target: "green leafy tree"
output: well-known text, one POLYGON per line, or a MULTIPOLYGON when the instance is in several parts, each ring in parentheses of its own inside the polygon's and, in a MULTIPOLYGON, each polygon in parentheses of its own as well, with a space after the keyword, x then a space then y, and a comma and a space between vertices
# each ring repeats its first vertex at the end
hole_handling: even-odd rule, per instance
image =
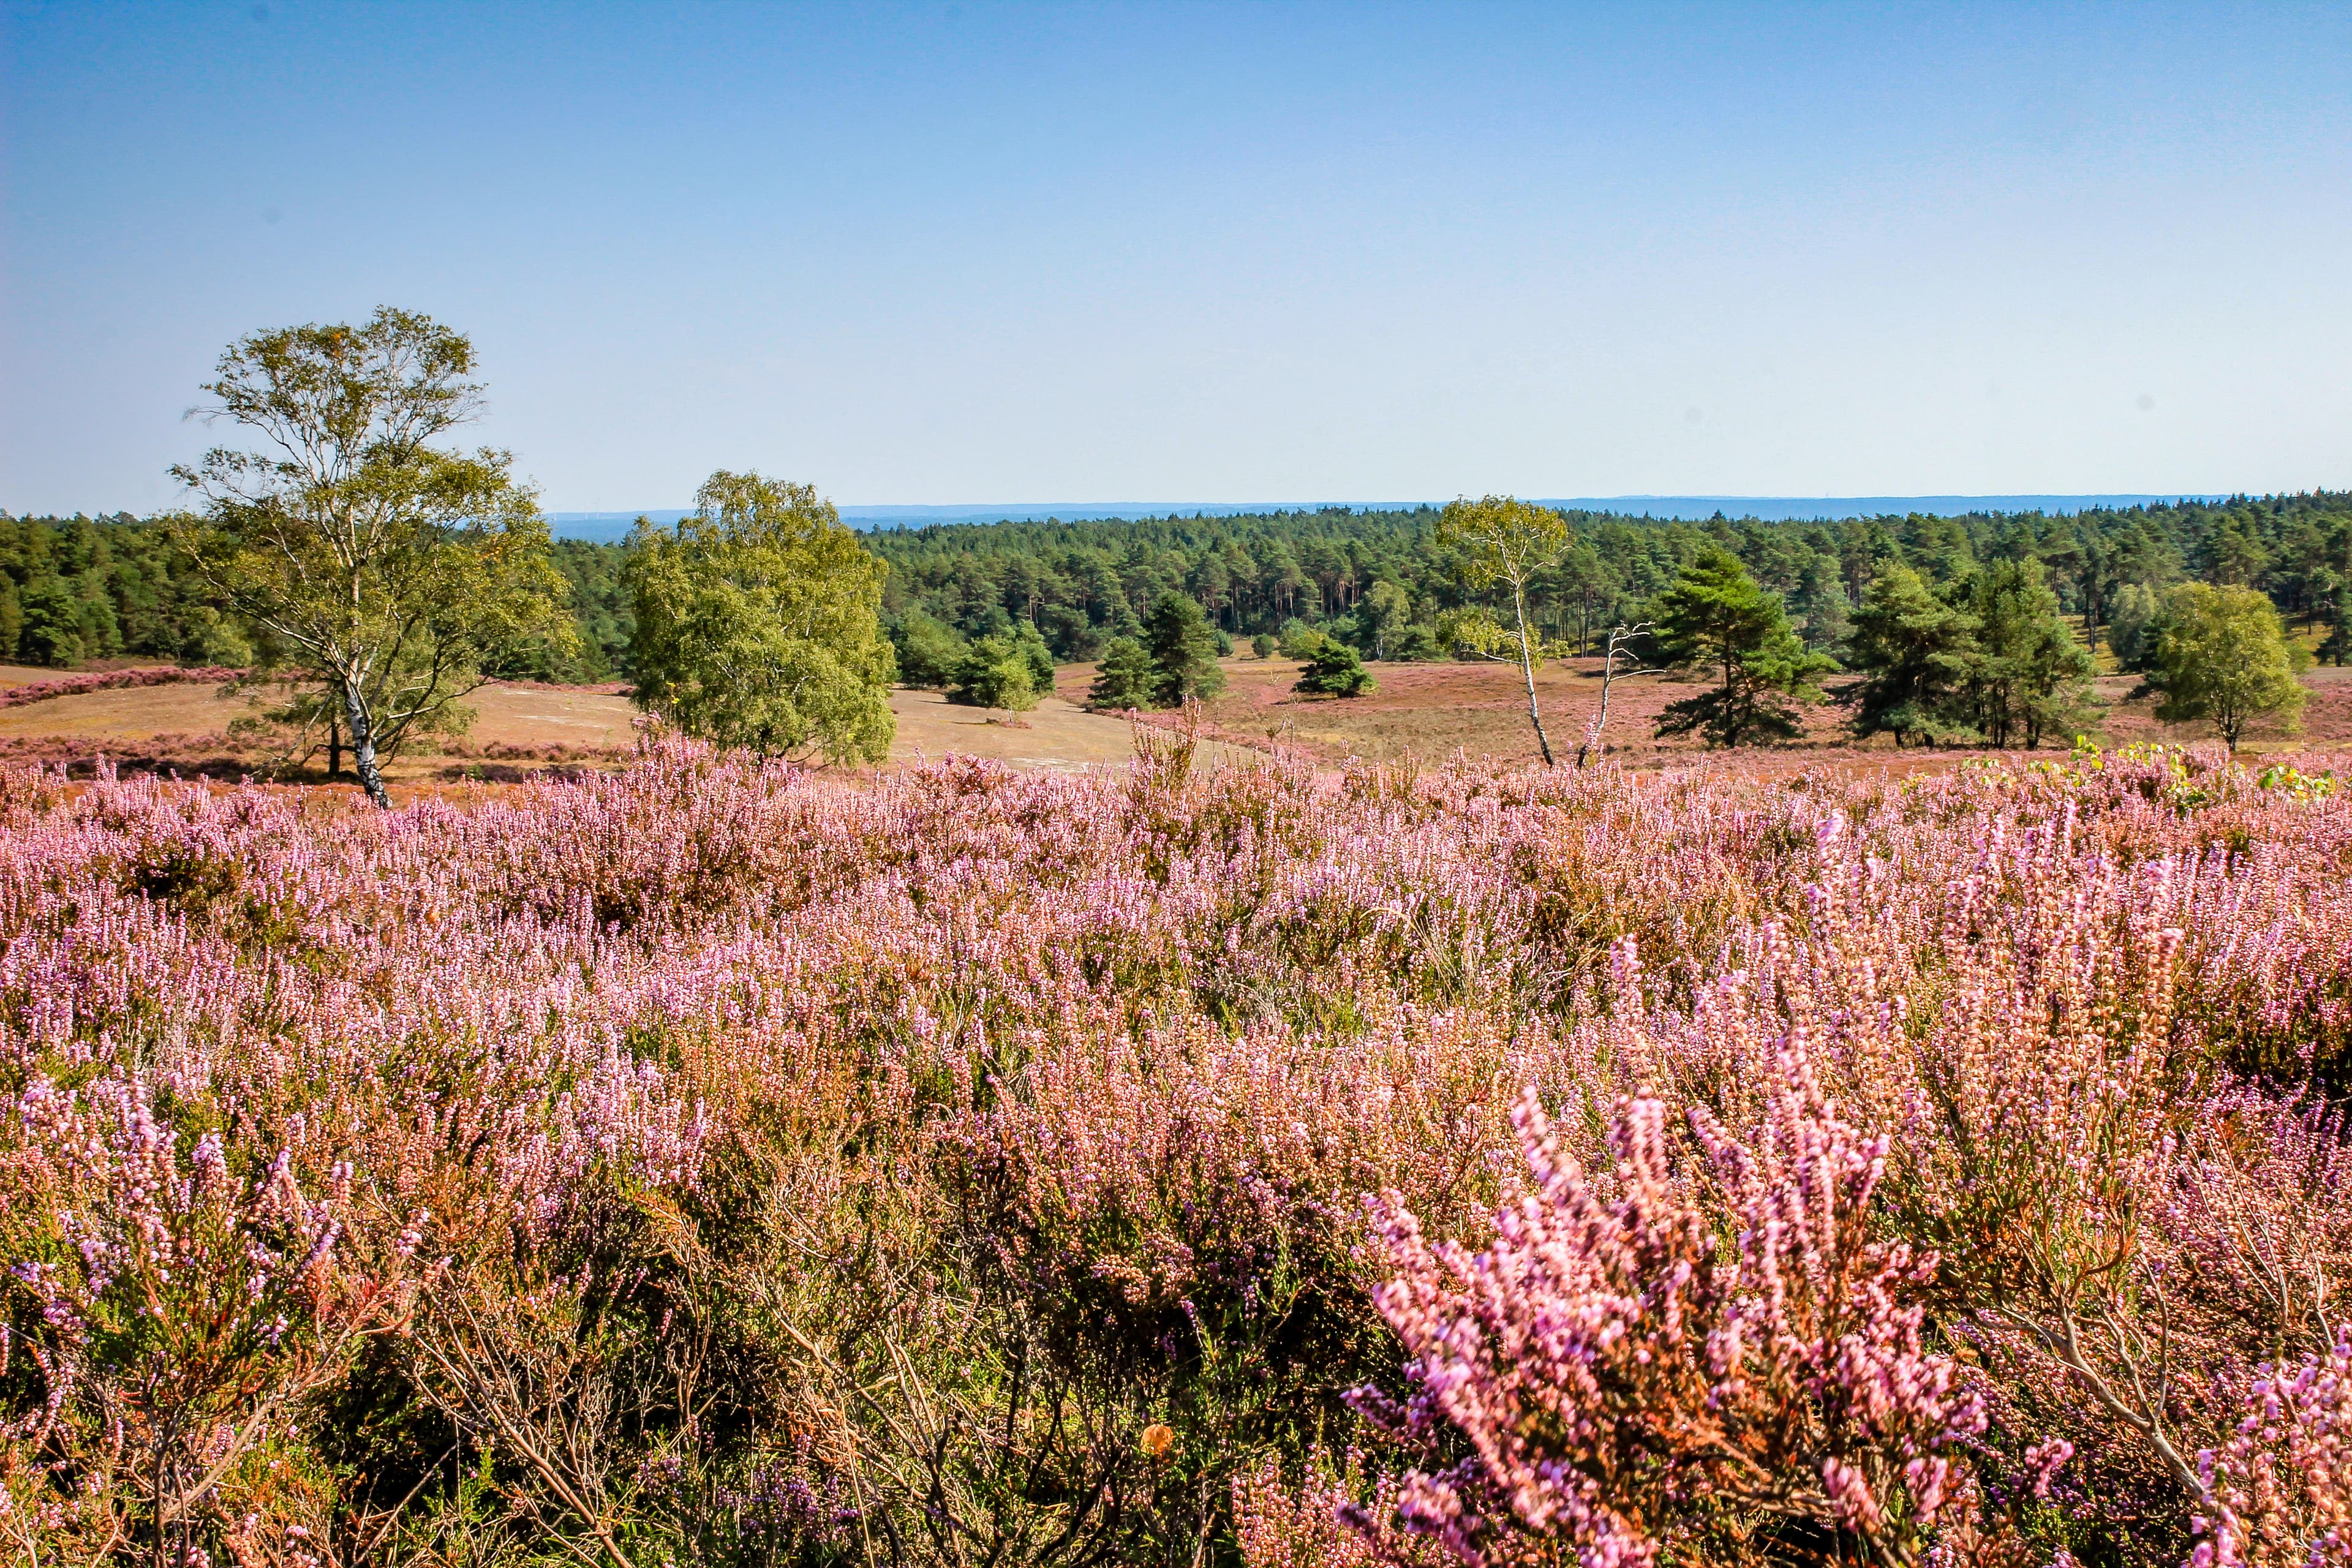
POLYGON ((952 683, 969 651, 966 640, 952 628, 919 609, 907 611, 893 629, 893 643, 898 678, 904 684, 918 688, 943 688, 952 683))
POLYGON ((2154 668, 2155 654, 2165 614, 2164 595, 2147 584, 2135 582, 2123 584, 2114 595, 2110 605, 2108 626, 2109 645, 2121 670, 2146 674, 2154 668))
POLYGON ((880 595, 887 565, 866 550, 813 487, 720 470, 698 491, 698 510, 671 531, 641 520, 631 537, 627 574, 635 606, 634 657, 639 702, 688 732, 771 755, 820 753, 834 762, 879 762, 896 733, 887 691, 896 673, 891 648, 880 627, 880 595))
POLYGON ((85 658, 79 608, 68 584, 55 576, 45 576, 27 584, 21 593, 18 634, 15 643, 19 656, 30 664, 68 668, 85 658))
POLYGON ((1097 665, 1097 674, 1087 693, 1087 707, 1102 710, 1123 710, 1154 707, 1159 674, 1150 655, 1141 643, 1129 637, 1112 638, 1106 646, 1097 665))
POLYGON ((1512 498, 1489 495, 1475 502, 1464 497, 1448 505, 1441 515, 1436 537, 1440 548, 1454 554, 1463 583, 1480 591, 1500 584, 1508 587, 1513 618, 1507 633, 1522 672, 1528 714, 1546 766, 1556 763, 1542 721, 1533 672, 1541 657, 1540 637, 1528 625, 1528 595, 1532 581, 1559 557, 1570 541, 1567 521, 1559 512, 1512 498))
POLYGON ((1015 638, 1008 636, 990 636, 974 640, 966 651, 947 693, 950 701, 965 705, 1017 711, 1034 709, 1039 701, 1031 662, 1015 638))
POLYGON ((1172 591, 1160 594, 1144 621, 1142 643, 1153 664, 1152 707, 1176 707, 1188 698, 1213 695, 1223 689, 1224 677, 1217 663, 1217 641, 1197 601, 1172 591))
POLYGON ((2006 747, 2021 739, 2027 750, 2037 746, 2044 732, 2068 736, 2090 723, 2096 709, 2090 700, 2090 683, 2096 666, 2063 618, 2039 560, 2029 556, 1987 563, 1971 579, 1968 610, 1977 625, 1977 655, 1967 678, 1967 698, 1977 727, 1992 747, 2006 747))
POLYGON ((1332 637, 1317 635, 1307 647, 1305 666, 1292 689, 1301 695, 1350 698, 1364 695, 1376 689, 1375 678, 1364 668, 1361 658, 1355 648, 1332 637))
POLYGON ((1025 619, 1016 619, 1013 624, 1008 638, 1009 645, 1023 661, 1034 690, 1041 694, 1052 692, 1056 664, 1051 649, 1035 626, 1025 619))
POLYGON ((1816 676, 1837 669, 1835 660, 1806 649, 1790 628, 1779 599, 1760 587, 1730 552, 1711 544, 1703 548, 1660 598, 1655 621, 1659 661, 1669 668, 1719 669, 1722 679, 1713 689, 1668 706, 1657 728, 1661 736, 1699 732, 1713 745, 1734 746, 1759 739, 1790 739, 1802 732, 1795 703, 1821 700, 1816 676))
POLYGON ((1278 648, 1278 641, 1274 635, 1261 631, 1250 639, 1253 655, 1262 660, 1272 658, 1278 648))
POLYGON ((1851 664, 1864 674, 1851 696, 1856 710, 1850 725, 1858 738, 1891 733, 1898 748, 1906 743, 1948 744, 1976 742, 1982 738, 1960 715, 1962 690, 1976 658, 1975 618, 1936 595, 1911 568, 1892 561, 1882 566, 1865 592, 1848 641, 1851 664))
POLYGON ((567 650, 577 641, 564 580, 551 563, 549 533, 530 491, 513 482, 509 454, 486 448, 468 453, 431 444, 479 412, 469 340, 420 314, 381 308, 364 325, 297 326, 249 335, 224 353, 200 416, 240 426, 262 450, 215 449, 173 471, 200 502, 201 515, 174 519, 174 533, 199 573, 254 630, 272 673, 293 685, 296 708, 332 713, 351 742, 359 778, 375 805, 389 805, 379 763, 417 732, 463 728, 463 699, 531 643, 567 650))
POLYGON ((2307 656, 2286 637, 2278 612, 2265 595, 2252 588, 2188 584, 2176 587, 2168 597, 2167 620, 2158 637, 2153 684, 2164 694, 2156 716, 2164 722, 2210 721, 2232 752, 2249 724, 2266 718, 2291 731, 2307 697, 2295 674, 2307 656))

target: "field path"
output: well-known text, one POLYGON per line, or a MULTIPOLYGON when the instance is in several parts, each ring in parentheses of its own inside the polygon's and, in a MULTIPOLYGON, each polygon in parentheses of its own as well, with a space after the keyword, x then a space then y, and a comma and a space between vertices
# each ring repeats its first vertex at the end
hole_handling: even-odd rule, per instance
MULTIPOLYGON (((1044 696, 1035 709, 1018 714, 952 705, 940 692, 898 689, 890 699, 899 724, 889 759, 895 764, 957 753, 989 758, 1018 770, 1074 771, 1126 765, 1133 756, 1132 732, 1127 719, 1088 711, 1061 696, 1044 696)), ((1248 749, 1203 741, 1201 761, 1221 766, 1249 760, 1254 754, 1248 749)))

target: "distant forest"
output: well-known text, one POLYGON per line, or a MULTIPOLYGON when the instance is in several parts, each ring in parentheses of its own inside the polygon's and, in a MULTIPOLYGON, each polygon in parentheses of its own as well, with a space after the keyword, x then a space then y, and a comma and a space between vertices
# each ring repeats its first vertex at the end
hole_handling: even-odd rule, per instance
MULTIPOLYGON (((16 517, 0 510, 0 661, 66 668, 94 661, 129 658, 170 660, 191 665, 244 665, 256 656, 246 631, 223 614, 206 585, 190 574, 156 522, 131 516, 16 517)), ((604 681, 624 677, 630 626, 627 598, 618 581, 619 546, 565 541, 554 546, 554 562, 568 578, 583 639, 580 656, 555 664, 542 658, 499 674, 570 681, 604 681)))
MULTIPOLYGON (((1552 642, 1578 649, 1633 620, 1706 542, 1721 542, 1784 602, 1809 644, 1832 651, 1845 640, 1850 613, 1884 563, 1902 561, 1946 593, 1957 593, 1981 563, 2032 555, 2092 640, 2137 597, 2185 580, 2257 587, 2339 664, 2352 640, 2352 492, 2321 492, 2046 515, 2041 513, 1885 516, 1841 521, 1662 521, 1571 511, 1572 544, 1538 584, 1532 610, 1552 642)), ((884 608, 900 640, 935 622, 968 638, 1003 632, 1026 619, 1060 660, 1090 659, 1111 637, 1133 635, 1156 597, 1170 589, 1192 596, 1229 639, 1278 632, 1294 620, 1337 635, 1376 659, 1442 658, 1437 617, 1476 602, 1435 538, 1436 509, 1380 511, 1325 510, 1115 521, 961 523, 867 534, 869 546, 890 563, 884 608)), ((245 663, 252 647, 178 564, 155 524, 131 517, 15 518, 0 511, 0 660, 67 668, 99 658, 145 658, 195 663, 245 663)), ((541 656, 503 674, 581 682, 627 678, 631 620, 618 545, 564 540, 554 546, 583 632, 581 652, 558 663, 541 656)))

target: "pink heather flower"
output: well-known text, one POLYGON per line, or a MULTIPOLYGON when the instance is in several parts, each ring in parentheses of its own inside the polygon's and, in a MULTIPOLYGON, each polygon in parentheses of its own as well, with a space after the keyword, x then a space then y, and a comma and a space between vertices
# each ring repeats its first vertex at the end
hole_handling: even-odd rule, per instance
POLYGON ((2063 1438, 2050 1438, 2027 1448, 2023 1460, 2032 1478, 2032 1492, 2037 1499, 2048 1499, 2052 1482, 2057 1473, 2074 1456, 2075 1450, 2072 1443, 2063 1438))
POLYGON ((1476 1457, 1467 1467, 1416 1473, 1397 1500, 1400 1521, 1481 1563, 1514 1535, 1555 1540, 1609 1561, 1643 1561, 1724 1505, 1805 1500, 1821 1519, 1867 1538, 1917 1536, 1940 1510, 1963 1440, 1982 1429, 1985 1417, 1951 1362, 1920 1345, 1921 1309, 1904 1300, 1930 1262, 1867 1240, 1868 1205, 1884 1166, 1885 1138, 1862 1136, 1821 1096, 1804 1051, 1792 1040, 1777 1056, 1761 1122, 1741 1140, 1694 1110, 1690 1143, 1677 1147, 1660 1100, 1645 1094, 1621 1100, 1606 1173, 1592 1175, 1562 1151, 1532 1092, 1516 1113, 1530 1178, 1494 1215, 1495 1242, 1475 1256, 1450 1243, 1430 1246, 1398 1193, 1379 1207, 1397 1275, 1375 1299, 1405 1346, 1418 1400, 1403 1411, 1364 1391, 1357 1408, 1405 1444, 1425 1447, 1440 1422, 1456 1431, 1476 1457), (1738 1262, 1718 1261, 1727 1241, 1738 1262))

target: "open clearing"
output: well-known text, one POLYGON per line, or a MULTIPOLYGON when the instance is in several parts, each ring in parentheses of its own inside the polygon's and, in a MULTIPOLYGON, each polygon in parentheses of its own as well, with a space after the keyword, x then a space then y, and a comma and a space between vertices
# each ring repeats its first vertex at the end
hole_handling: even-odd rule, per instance
MULTIPOLYGON (((1376 692, 1346 701, 1292 696, 1299 667, 1290 660, 1225 659, 1227 690, 1203 705, 1203 762, 1216 765, 1280 743, 1327 762, 1454 756, 1531 763, 1537 754, 1517 667, 1498 664, 1376 664, 1376 692)), ((218 684, 190 683, 93 691, 0 709, 0 747, 11 756, 86 763, 106 753, 134 766, 166 765, 230 776, 263 758, 228 737, 229 724, 253 708, 218 684)), ((959 754, 986 758, 1017 770, 1076 771, 1125 764, 1134 752, 1129 721, 1080 707, 1093 667, 1069 664, 1057 673, 1055 692, 1024 714, 958 707, 935 691, 897 690, 890 700, 899 721, 892 764, 959 754)), ((420 750, 399 761, 394 775, 415 783, 462 774, 499 778, 561 763, 614 763, 632 746, 638 710, 612 690, 498 685, 474 694, 477 719, 465 741, 438 753, 420 750)), ((1686 679, 1636 675, 1614 683, 1608 738, 1616 759, 1637 767, 1695 761, 1706 748, 1693 739, 1657 740, 1654 728, 1665 707, 1699 689, 1686 679)), ((1938 765, 1967 752, 1897 752, 1885 741, 1857 746, 1843 733, 1847 709, 1827 703, 1808 711, 1806 736, 1787 745, 1743 750, 1742 765, 1770 773, 1839 761, 1913 768, 1938 765)), ((2256 731, 2248 750, 2332 751, 2352 744, 2352 671, 2319 666, 2305 675, 2311 695, 2298 738, 2256 731)), ((1537 689, 1556 756, 1571 758, 1600 703, 1599 659, 1556 660, 1537 673, 1537 689)), ((2150 698, 2131 699, 2136 678, 2110 675, 2097 683, 2105 709, 2099 729, 2106 742, 2206 740, 2206 728, 2158 725, 2150 698)), ((0 665, 0 689, 59 679, 59 671, 0 665)))
MULTIPOLYGON (((230 722, 254 710, 250 700, 220 684, 189 683, 79 693, 0 710, 0 736, 25 737, 47 735, 144 741, 164 736, 224 737, 230 722)), ((593 691, 494 686, 468 700, 478 714, 468 738, 477 744, 628 746, 634 712, 625 698, 593 691)), ((44 679, 57 679, 57 671, 44 671, 44 679)))
MULTIPOLYGON (((217 684, 191 683, 89 691, 0 710, 0 739, 16 757, 39 756, 44 739, 59 741, 59 760, 80 759, 113 743, 165 762, 208 762, 238 752, 227 733, 231 722, 255 710, 249 699, 217 684)), ((1124 765, 1133 755, 1133 730, 1122 717, 1093 713, 1058 696, 1046 697, 1029 712, 1011 713, 951 705, 939 692, 901 689, 891 694, 899 726, 889 761, 898 764, 959 754, 986 758, 1017 770, 1072 770, 1124 765)), ((639 712, 626 698, 608 691, 500 685, 484 689, 468 700, 477 716, 456 758, 419 751, 394 765, 394 775, 415 780, 475 766, 468 759, 487 756, 510 763, 614 759, 632 745, 639 712)), ((0 688, 59 679, 58 670, 0 667, 0 688)), ((1212 763, 1249 754, 1211 742, 1202 759, 1212 763)))
MULTIPOLYGON (((1126 718, 1087 711, 1065 694, 1043 697, 1034 710, 1013 714, 950 704, 940 692, 900 689, 891 695, 899 725, 890 756, 893 763, 958 754, 988 758, 1019 770, 1070 770, 1125 765, 1134 755, 1133 730, 1126 718)), ((1211 742, 1200 760, 1214 764, 1247 758, 1246 750, 1211 742)))
MULTIPOLYGON (((1521 675, 1515 665, 1450 663, 1369 665, 1380 684, 1370 696, 1344 700, 1295 697, 1290 691, 1301 666, 1286 658, 1223 660, 1228 689, 1203 706, 1210 732, 1244 744, 1294 743, 1326 760, 1447 757, 1460 751, 1470 757, 1533 763, 1538 755, 1521 675)), ((1665 707, 1702 689, 1698 682, 1680 678, 1621 675, 1612 686, 1607 738, 1612 756, 1635 765, 1689 762, 1707 749, 1695 738, 1659 740, 1654 730, 1665 707)), ((1572 756, 1601 701, 1601 658, 1553 660, 1536 673, 1537 692, 1554 753, 1563 761, 1572 756)), ((1828 702, 1808 710, 1806 735, 1790 745, 1742 750, 1743 760, 1766 769, 1843 759, 1910 763, 1923 753, 1898 753, 1885 739, 1857 746, 1843 730, 1851 710, 1828 702)), ((2291 739, 2257 730, 2246 750, 2330 750, 2352 743, 2352 671, 2320 666, 2305 673, 2309 697, 2302 736, 2291 739)), ((2097 697, 2106 706, 2098 727, 2111 743, 2210 739, 2207 726, 2162 726, 2153 718, 2153 700, 2129 698, 2137 678, 2114 675, 2097 681, 2097 697)), ((1056 687, 1066 696, 1080 696, 1092 677, 1091 666, 1067 666, 1057 676, 1056 687)), ((2044 739, 2063 748, 2071 736, 2044 739)))

